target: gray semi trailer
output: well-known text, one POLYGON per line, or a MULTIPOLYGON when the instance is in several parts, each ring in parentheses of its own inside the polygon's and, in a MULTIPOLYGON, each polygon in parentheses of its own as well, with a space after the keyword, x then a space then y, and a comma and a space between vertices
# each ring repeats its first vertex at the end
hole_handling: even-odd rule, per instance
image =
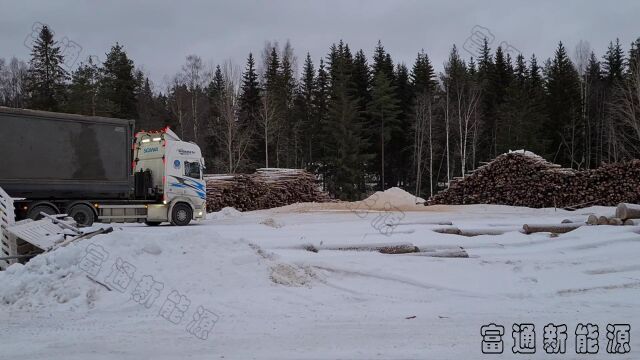
POLYGON ((15 201, 17 218, 38 218, 41 212, 50 214, 67 213, 83 225, 91 225, 94 221, 111 222, 144 222, 152 226, 167 221, 177 225, 186 225, 193 219, 204 218, 206 189, 202 179, 203 161, 198 145, 182 141, 168 128, 158 131, 142 131, 134 134, 134 120, 95 117, 0 107, 0 185, 15 201))

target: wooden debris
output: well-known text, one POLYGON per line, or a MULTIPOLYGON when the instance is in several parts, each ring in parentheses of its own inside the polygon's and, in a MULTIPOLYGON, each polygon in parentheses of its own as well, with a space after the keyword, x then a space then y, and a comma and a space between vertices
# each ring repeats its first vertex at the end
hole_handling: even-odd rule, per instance
POLYGON ((233 207, 240 211, 247 211, 265 209, 283 206, 299 202, 327 202, 332 201, 328 194, 319 189, 315 178, 311 173, 297 169, 259 169, 253 174, 221 175, 205 175, 207 190, 207 211, 218 211, 225 207, 233 207))
MULTIPOLYGON (((512 152, 499 156, 489 163, 480 167, 468 176, 451 181, 447 189, 435 195, 427 201, 427 205, 438 204, 497 204, 538 208, 544 207, 575 208, 594 205, 614 206, 621 202, 632 203, 640 203, 640 160, 608 164, 595 169, 580 171, 563 168, 556 164, 551 163, 532 153, 512 152)), ((622 220, 627 218, 618 215, 622 220)))

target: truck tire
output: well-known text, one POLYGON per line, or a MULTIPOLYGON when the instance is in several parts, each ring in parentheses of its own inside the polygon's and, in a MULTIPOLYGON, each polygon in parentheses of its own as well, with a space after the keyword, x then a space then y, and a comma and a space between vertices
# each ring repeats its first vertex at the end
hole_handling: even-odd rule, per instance
POLYGON ((93 210, 88 206, 84 204, 78 204, 71 207, 69 211, 69 216, 73 218, 76 222, 78 226, 85 227, 91 226, 95 220, 95 214, 93 210))
POLYGON ((193 215, 192 210, 190 206, 184 203, 178 203, 173 207, 171 217, 171 221, 172 225, 179 226, 184 226, 189 224, 192 219, 193 215))
POLYGON ((39 220, 43 218, 43 216, 39 213, 43 212, 46 214, 51 215, 55 215, 58 213, 57 210, 50 206, 46 205, 36 205, 36 206, 30 209, 27 215, 27 218, 34 220, 39 220))

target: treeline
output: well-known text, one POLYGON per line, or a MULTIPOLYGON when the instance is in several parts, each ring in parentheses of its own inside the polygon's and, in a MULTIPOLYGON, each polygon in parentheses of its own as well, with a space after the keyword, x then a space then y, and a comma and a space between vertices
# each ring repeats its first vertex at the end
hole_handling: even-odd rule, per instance
POLYGON ((340 199, 355 199, 373 190, 398 186, 427 197, 455 178, 466 174, 480 164, 508 150, 525 149, 534 151, 549 160, 573 168, 592 168, 602 163, 640 157, 640 37, 625 52, 618 40, 611 42, 604 56, 594 54, 586 42, 580 42, 572 55, 560 42, 553 57, 541 63, 535 56, 511 55, 501 48, 491 49, 486 41, 479 57, 465 60, 454 45, 441 73, 436 72, 427 54, 421 50, 411 66, 395 62, 379 41, 370 60, 362 50, 354 51, 343 41, 331 46, 327 56, 315 63, 309 54, 299 63, 291 44, 267 43, 258 60, 250 52, 243 70, 228 62, 210 69, 199 56, 191 55, 164 89, 156 89, 119 44, 113 45, 102 64, 89 60, 69 74, 65 71, 59 47, 48 28, 43 27, 28 64, 16 59, 0 60, 0 105, 135 119, 138 129, 154 129, 169 125, 186 140, 198 143, 203 150, 209 172, 245 172, 260 167, 303 167, 317 174, 325 188, 340 199))

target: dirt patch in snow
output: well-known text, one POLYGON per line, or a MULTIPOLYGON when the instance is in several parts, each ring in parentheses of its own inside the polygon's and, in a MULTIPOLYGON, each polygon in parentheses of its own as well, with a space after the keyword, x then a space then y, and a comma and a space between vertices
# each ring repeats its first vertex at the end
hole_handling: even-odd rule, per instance
POLYGON ((284 225, 273 218, 271 216, 260 221, 260 224, 274 228, 280 228, 284 225))
POLYGON ((308 266, 302 267, 281 263, 271 266, 271 272, 270 277, 273 282, 280 285, 296 287, 305 286, 310 287, 312 279, 316 276, 312 268, 308 266))

